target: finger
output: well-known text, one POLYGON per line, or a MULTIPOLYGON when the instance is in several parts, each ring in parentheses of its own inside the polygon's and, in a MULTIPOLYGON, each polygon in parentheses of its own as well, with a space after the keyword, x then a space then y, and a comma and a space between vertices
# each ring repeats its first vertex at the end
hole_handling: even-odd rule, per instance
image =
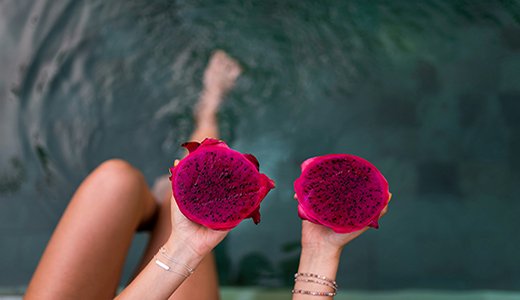
POLYGON ((208 228, 207 227, 208 231, 213 232, 217 234, 224 235, 224 236, 228 234, 232 229, 219 230, 208 228))
POLYGON ((388 210, 388 205, 386 205, 383 210, 382 210, 380 214, 380 218, 386 214, 388 210))
POLYGON ((371 228, 368 226, 364 228, 357 231, 345 234, 345 236, 348 236, 348 240, 347 243, 348 243, 354 239, 358 237, 365 232, 371 228))
POLYGON ((177 210, 178 210, 178 207, 175 199, 172 193, 172 196, 170 198, 170 205, 171 211, 172 213, 177 210))
POLYGON ((174 162, 174 167, 176 167, 179 163, 180 162, 177 158, 174 162))
POLYGON ((179 208, 177 203, 176 200, 173 195, 172 195, 170 199, 170 205, 172 214, 177 214, 179 213, 183 215, 179 208))
POLYGON ((372 227, 367 226, 366 227, 353 233, 354 236, 358 236, 367 231, 372 227))

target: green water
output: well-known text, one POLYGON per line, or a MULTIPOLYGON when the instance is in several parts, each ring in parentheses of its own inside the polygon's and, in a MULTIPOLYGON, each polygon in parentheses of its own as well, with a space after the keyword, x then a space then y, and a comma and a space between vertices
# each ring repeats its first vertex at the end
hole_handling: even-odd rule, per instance
MULTIPOLYGON (((366 157, 383 171, 394 195, 388 215, 381 221, 381 229, 364 234, 345 249, 337 280, 345 289, 489 289, 520 290, 520 241, 517 230, 520 207, 516 190, 520 182, 520 1, 74 1, 70 0, 40 1, 0 0, 0 287, 26 285, 48 239, 75 188, 87 174, 101 162, 112 157, 122 157, 143 171, 149 182, 166 171, 192 130, 191 110, 200 92, 202 73, 212 50, 223 49, 239 60, 245 71, 219 114, 223 138, 238 150, 254 153, 260 160, 262 170, 278 183, 262 205, 262 223, 242 222, 217 249, 220 278, 223 285, 289 286, 297 265, 300 228, 291 184, 299 173, 299 164, 308 157, 327 153, 344 152, 366 157)), ((140 235, 132 252, 125 277, 129 272, 146 237, 140 235)))

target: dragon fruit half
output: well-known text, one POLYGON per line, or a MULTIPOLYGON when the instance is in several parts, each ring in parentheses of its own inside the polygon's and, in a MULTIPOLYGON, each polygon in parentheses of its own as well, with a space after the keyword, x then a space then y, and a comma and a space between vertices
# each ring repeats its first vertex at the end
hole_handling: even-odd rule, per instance
POLYGON ((251 217, 256 224, 260 222, 260 203, 271 189, 274 188, 274 182, 265 175, 259 172, 259 164, 256 158, 250 154, 243 154, 230 148, 222 141, 215 139, 207 138, 202 143, 190 142, 181 145, 189 151, 188 156, 183 159, 175 166, 170 169, 173 195, 181 212, 192 221, 215 230, 228 230, 238 225, 243 219, 251 217))
POLYGON ((294 186, 298 203, 298 211, 300 218, 329 227, 338 233, 347 233, 359 230, 367 226, 378 228, 378 220, 381 212, 387 204, 391 197, 387 181, 376 167, 364 159, 353 155, 345 154, 332 154, 311 158, 303 162, 301 166, 302 172, 301 176, 294 182, 294 186))

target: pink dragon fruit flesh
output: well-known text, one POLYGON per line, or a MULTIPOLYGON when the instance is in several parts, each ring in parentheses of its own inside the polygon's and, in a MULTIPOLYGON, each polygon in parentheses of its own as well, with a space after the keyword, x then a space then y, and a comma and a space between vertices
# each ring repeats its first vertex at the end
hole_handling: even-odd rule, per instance
POLYGON ((256 224, 260 222, 260 203, 271 189, 274 188, 274 182, 265 175, 259 172, 259 164, 256 158, 250 154, 243 154, 230 148, 222 141, 215 139, 207 138, 202 143, 190 142, 181 145, 189 151, 188 156, 183 159, 174 167, 170 168, 173 195, 181 212, 192 221, 215 230, 228 230, 238 225, 243 219, 251 217, 256 224))
POLYGON ((298 211, 300 218, 308 220, 314 223, 326 226, 338 233, 347 233, 359 230, 368 226, 378 228, 378 220, 381 212, 387 204, 391 196, 387 181, 376 167, 364 159, 353 155, 345 154, 332 154, 311 158, 303 162, 301 166, 302 172, 300 177, 294 182, 294 186, 298 203, 298 211))

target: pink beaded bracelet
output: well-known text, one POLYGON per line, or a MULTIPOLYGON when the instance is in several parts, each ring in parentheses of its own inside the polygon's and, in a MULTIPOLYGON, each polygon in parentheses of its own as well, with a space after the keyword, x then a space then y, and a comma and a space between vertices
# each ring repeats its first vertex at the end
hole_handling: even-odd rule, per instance
POLYGON ((317 279, 330 283, 336 290, 338 287, 337 283, 335 280, 328 278, 324 276, 319 275, 312 273, 307 273, 299 272, 294 275, 295 278, 302 277, 306 277, 317 278, 317 279))
POLYGON ((332 297, 336 295, 336 292, 324 292, 310 291, 299 289, 293 289, 292 292, 292 294, 301 294, 315 296, 325 296, 332 297))

